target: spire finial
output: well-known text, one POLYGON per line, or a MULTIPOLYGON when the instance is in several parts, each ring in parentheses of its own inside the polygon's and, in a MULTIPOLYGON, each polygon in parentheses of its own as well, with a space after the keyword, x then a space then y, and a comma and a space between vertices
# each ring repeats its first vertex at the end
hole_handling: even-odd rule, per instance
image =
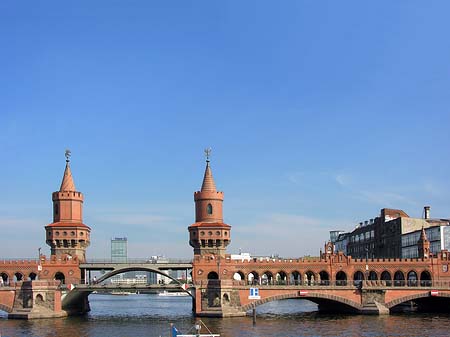
POLYGON ((211 155, 212 150, 211 147, 209 147, 205 149, 204 152, 205 153, 206 161, 208 162, 210 161, 209 159, 211 155))
POLYGON ((66 161, 67 163, 71 161, 70 160, 71 153, 70 149, 66 149, 65 152, 66 161))

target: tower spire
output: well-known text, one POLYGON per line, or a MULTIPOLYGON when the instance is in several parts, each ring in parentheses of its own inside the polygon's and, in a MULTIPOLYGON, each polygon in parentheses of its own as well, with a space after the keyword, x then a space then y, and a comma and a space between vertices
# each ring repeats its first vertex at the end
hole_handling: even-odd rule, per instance
POLYGON ((208 148, 204 150, 206 158, 206 167, 205 171, 202 185, 201 190, 203 192, 208 191, 212 192, 216 192, 216 186, 213 177, 210 165, 210 162, 211 148, 208 148))
POLYGON ((66 165, 65 169, 64 174, 60 188, 60 192, 67 191, 76 191, 76 189, 71 172, 70 167, 70 161, 71 151, 67 148, 65 152, 66 161, 66 165))

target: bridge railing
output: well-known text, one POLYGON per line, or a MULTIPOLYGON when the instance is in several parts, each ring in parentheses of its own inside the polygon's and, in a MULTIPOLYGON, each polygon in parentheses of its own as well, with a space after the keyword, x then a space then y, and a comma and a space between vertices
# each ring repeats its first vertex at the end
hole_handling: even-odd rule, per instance
POLYGON ((203 287, 208 286, 212 286, 229 285, 245 287, 261 287, 259 286, 276 287, 328 287, 352 287, 361 289, 364 288, 377 288, 400 287, 404 287, 443 288, 450 289, 450 279, 438 280, 332 280, 323 280, 294 281, 290 282, 285 280, 254 280, 250 282, 241 280, 202 280, 195 282, 195 285, 203 287))
POLYGON ((192 263, 192 259, 172 258, 155 259, 147 258, 129 258, 124 261, 115 261, 110 258, 102 258, 100 259, 96 258, 94 259, 87 259, 85 264, 99 264, 103 263, 108 264, 173 264, 188 263, 192 263))

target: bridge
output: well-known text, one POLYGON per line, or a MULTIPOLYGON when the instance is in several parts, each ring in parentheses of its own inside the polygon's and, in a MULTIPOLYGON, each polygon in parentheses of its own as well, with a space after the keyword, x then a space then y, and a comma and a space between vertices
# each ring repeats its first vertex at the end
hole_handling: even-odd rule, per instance
MULTIPOLYGON (((448 250, 443 250, 433 256, 430 252, 430 244, 423 229, 418 244, 419 257, 414 259, 380 258, 355 259, 335 249, 332 243, 328 242, 319 256, 315 258, 244 257, 238 260, 226 251, 231 241, 231 226, 223 222, 223 192, 217 191, 208 157, 201 190, 194 193, 195 209, 195 222, 188 227, 189 236, 188 241, 193 250, 193 260, 154 261, 150 260, 129 260, 125 263, 114 263, 110 261, 89 261, 86 257, 86 250, 90 243, 90 227, 82 223, 82 207, 84 195, 75 188, 67 157, 65 170, 60 190, 52 194, 53 206, 53 222, 45 227, 47 244, 51 247, 50 258, 40 254, 38 259, 0 260, 0 310, 8 312, 11 318, 59 317, 67 315, 87 313, 90 309, 88 297, 92 292, 118 289, 138 291, 141 286, 119 286, 108 284, 107 280, 115 275, 130 271, 149 271, 170 277, 168 270, 184 270, 193 277, 188 290, 193 299, 193 312, 199 316, 228 317, 247 315, 248 311, 267 302, 291 298, 302 298, 318 303, 319 310, 371 314, 387 314, 405 303, 414 302, 421 310, 440 309, 450 310, 450 259, 448 250), (90 284, 90 274, 93 270, 106 272, 94 284, 90 284)), ((171 285, 143 285, 141 289, 188 289, 174 278, 171 285)))

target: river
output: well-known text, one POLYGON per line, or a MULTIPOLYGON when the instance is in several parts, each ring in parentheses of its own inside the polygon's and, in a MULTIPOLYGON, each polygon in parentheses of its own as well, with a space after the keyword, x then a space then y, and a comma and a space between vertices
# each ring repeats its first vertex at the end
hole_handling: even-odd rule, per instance
MULTIPOLYGON (((257 308, 257 323, 253 325, 251 317, 220 319, 202 318, 203 322, 215 333, 219 333, 224 337, 256 337, 281 336, 285 337, 306 336, 400 336, 450 336, 450 314, 399 314, 387 316, 335 315, 318 314, 316 305, 308 301, 292 299, 268 303, 257 308)), ((91 311, 87 316, 58 319, 50 319, 23 321, 6 319, 6 315, 0 316, 0 337, 28 337, 32 336, 47 337, 153 337, 169 337, 171 322, 182 332, 187 333, 195 321, 191 311, 191 297, 159 297, 155 295, 134 295, 122 296, 90 294, 91 311)))

